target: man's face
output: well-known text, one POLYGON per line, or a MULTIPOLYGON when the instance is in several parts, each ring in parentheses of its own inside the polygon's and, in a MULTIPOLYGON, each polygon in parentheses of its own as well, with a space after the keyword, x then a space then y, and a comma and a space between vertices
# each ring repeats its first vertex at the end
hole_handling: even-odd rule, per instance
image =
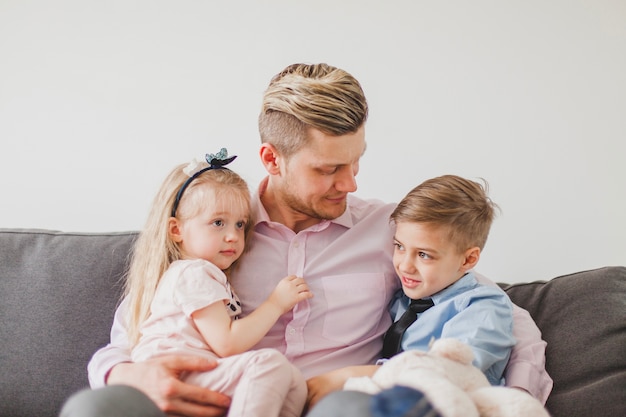
POLYGON ((340 136, 328 135, 316 129, 309 129, 308 134, 310 139, 308 144, 291 157, 281 169, 282 180, 279 192, 282 200, 291 210, 305 217, 317 219, 334 219, 342 215, 346 208, 347 202, 347 194, 357 190, 356 178, 359 168, 359 160, 365 150, 364 127, 362 126, 357 132, 340 136))

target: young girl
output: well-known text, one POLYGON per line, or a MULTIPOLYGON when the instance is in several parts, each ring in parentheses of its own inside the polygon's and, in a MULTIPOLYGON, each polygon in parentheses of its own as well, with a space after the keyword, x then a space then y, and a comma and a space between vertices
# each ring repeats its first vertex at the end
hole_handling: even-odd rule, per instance
POLYGON ((245 240, 252 228, 249 191, 244 179, 224 166, 233 161, 224 148, 216 155, 206 155, 207 163, 177 166, 165 180, 156 196, 145 227, 135 245, 126 284, 128 335, 133 348, 132 361, 143 361, 159 355, 185 353, 217 359, 220 365, 211 371, 184 375, 183 380, 232 396, 229 416, 300 416, 306 399, 306 384, 300 372, 278 351, 270 349, 248 351, 265 335, 281 315, 289 311, 299 302, 313 296, 303 278, 289 276, 281 280, 267 300, 248 316, 234 321, 241 310, 240 303, 226 277, 244 250, 245 240))

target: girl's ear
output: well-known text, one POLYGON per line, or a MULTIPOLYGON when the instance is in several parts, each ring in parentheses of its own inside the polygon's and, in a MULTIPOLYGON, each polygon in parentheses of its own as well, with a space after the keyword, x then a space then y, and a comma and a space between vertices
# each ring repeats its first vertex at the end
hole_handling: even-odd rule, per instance
POLYGON ((170 239, 175 242, 178 243, 182 242, 182 236, 180 228, 180 223, 178 219, 174 217, 170 217, 168 221, 168 231, 170 239))
POLYGON ((463 273, 471 269, 478 263, 480 256, 481 251, 479 247, 473 247, 469 249, 464 253, 464 261, 460 268, 463 273))
POLYGON ((281 158, 274 146, 268 143, 264 142, 261 146, 259 153, 260 153, 261 161, 265 168, 267 172, 271 175, 276 175, 280 174, 280 167, 279 163, 281 158))

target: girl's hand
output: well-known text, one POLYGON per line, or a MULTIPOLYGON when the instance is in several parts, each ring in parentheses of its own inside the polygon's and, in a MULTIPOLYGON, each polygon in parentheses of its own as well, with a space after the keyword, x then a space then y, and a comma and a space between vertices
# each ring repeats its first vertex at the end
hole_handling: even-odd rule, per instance
POLYGON ((281 315, 289 311, 299 302, 313 297, 313 295, 310 291, 308 286, 303 278, 291 275, 282 279, 278 284, 268 299, 269 302, 275 305, 281 310, 281 315))

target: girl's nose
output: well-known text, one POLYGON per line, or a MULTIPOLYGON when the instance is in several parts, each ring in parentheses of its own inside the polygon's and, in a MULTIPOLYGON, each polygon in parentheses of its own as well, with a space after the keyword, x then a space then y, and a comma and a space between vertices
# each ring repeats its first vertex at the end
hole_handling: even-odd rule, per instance
POLYGON ((239 235, 238 231, 233 229, 230 229, 226 232, 225 239, 230 242, 236 241, 239 239, 239 235))

